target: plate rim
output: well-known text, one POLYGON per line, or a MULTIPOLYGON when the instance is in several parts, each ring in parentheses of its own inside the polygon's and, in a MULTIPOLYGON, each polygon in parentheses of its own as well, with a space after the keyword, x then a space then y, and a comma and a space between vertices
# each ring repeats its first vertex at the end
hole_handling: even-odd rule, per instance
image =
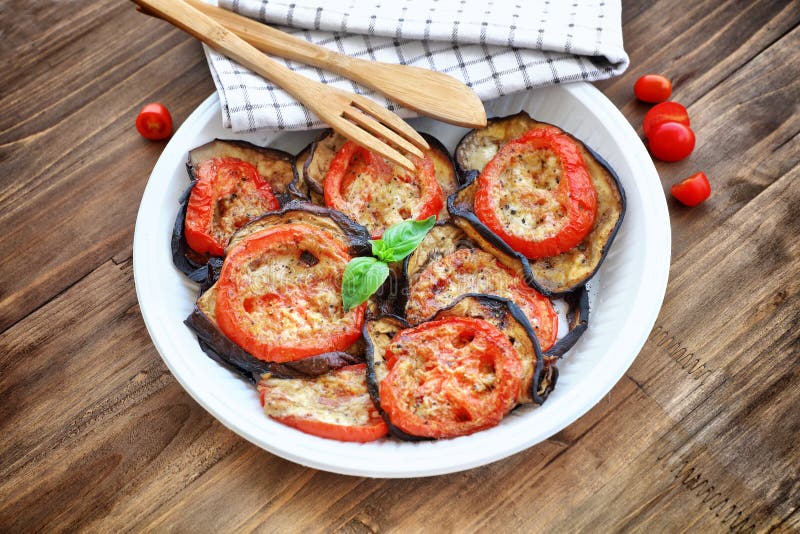
MULTIPOLYGON (((164 237, 148 235, 146 202, 154 193, 156 184, 154 178, 166 172, 173 172, 170 167, 177 157, 179 161, 186 158, 182 140, 194 134, 186 133, 214 107, 219 107, 219 96, 215 91, 190 114, 164 149, 148 179, 137 214, 133 244, 133 266, 135 287, 141 313, 152 342, 160 356, 183 389, 201 406, 226 427, 253 444, 278 456, 308 467, 346 475, 387 478, 405 478, 431 476, 457 472, 485 465, 510 456, 544 441, 547 437, 491 451, 464 461, 456 462, 451 461, 444 465, 405 466, 401 469, 378 469, 349 464, 345 465, 296 453, 291 441, 284 447, 265 442, 246 428, 227 418, 219 408, 225 404, 212 393, 198 391, 192 379, 192 373, 182 369, 178 363, 170 358, 163 325, 144 294, 147 256, 143 254, 145 241, 164 237)), ((600 386, 580 391, 572 404, 575 408, 559 421, 551 435, 566 428, 590 410, 611 390, 630 367, 649 336, 662 306, 669 274, 671 247, 671 231, 666 201, 655 166, 643 146, 640 139, 627 120, 606 96, 590 83, 580 82, 547 88, 567 91, 579 100, 598 105, 593 111, 603 123, 617 127, 615 131, 630 149, 624 157, 637 171, 637 182, 641 177, 650 190, 658 184, 659 195, 651 196, 652 219, 659 224, 665 243, 655 251, 660 253, 661 261, 655 262, 655 271, 648 271, 649 292, 657 302, 637 317, 637 337, 626 344, 632 348, 624 359, 618 359, 612 369, 606 369, 600 386)))

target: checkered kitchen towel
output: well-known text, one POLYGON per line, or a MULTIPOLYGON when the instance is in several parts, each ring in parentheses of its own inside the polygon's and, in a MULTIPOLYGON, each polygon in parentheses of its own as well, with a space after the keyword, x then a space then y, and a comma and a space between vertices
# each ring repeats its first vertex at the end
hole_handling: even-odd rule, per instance
MULTIPOLYGON (((622 42, 620 0, 219 0, 220 6, 267 23, 312 42, 351 56, 432 69, 452 75, 472 87, 483 101, 539 86, 575 81, 603 79, 622 73, 629 63, 622 42)), ((220 96, 224 125, 239 133, 263 129, 307 129, 323 126, 319 119, 285 92, 220 54, 205 48, 212 75, 220 96)), ((350 91, 368 95, 404 117, 414 117, 414 112, 399 107, 370 90, 329 72, 282 59, 283 63, 309 77, 350 91)))

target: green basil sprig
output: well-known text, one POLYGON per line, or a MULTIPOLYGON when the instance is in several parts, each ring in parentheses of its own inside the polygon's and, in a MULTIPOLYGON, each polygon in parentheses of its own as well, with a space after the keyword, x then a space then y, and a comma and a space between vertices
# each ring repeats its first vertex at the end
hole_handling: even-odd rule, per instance
POLYGON ((342 289, 342 298, 344 309, 348 311, 364 302, 379 289, 389 275, 388 263, 402 260, 414 251, 437 221, 434 215, 422 221, 409 220, 396 224, 385 231, 381 239, 372 240, 372 252, 375 257, 361 257, 353 258, 347 265, 343 276, 342 289))

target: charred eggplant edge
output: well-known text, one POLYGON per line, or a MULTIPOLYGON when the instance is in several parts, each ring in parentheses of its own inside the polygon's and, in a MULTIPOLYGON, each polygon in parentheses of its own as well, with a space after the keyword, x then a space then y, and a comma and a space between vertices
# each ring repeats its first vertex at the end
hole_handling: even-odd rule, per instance
MULTIPOLYGON (((198 179, 194 171, 195 165, 192 161, 192 152, 208 147, 216 143, 230 144, 243 148, 272 156, 276 156, 290 162, 294 176, 296 176, 295 156, 283 151, 266 147, 260 147, 246 141, 238 140, 229 140, 217 138, 213 140, 189 150, 185 165, 190 180, 189 184, 178 200, 179 206, 171 238, 171 250, 173 262, 176 268, 194 282, 201 283, 207 278, 207 262, 215 256, 205 255, 205 260, 201 263, 190 259, 187 255, 191 250, 185 238, 185 220, 188 203, 191 192, 198 179)), ((293 178, 286 191, 275 195, 282 207, 292 201, 296 196, 291 187, 295 180, 293 178)), ((301 194, 299 199, 306 199, 301 194)), ((198 257, 203 256, 195 252, 198 257)))
POLYGON ((255 385, 266 372, 277 378, 313 378, 345 366, 364 362, 360 358, 350 353, 339 351, 324 353, 296 361, 279 363, 263 361, 256 358, 230 340, 204 312, 196 306, 184 322, 196 335, 201 348, 210 358, 242 375, 255 385))
MULTIPOLYGON (((530 275, 530 285, 546 296, 561 296, 566 295, 579 289, 595 276, 600 267, 603 263, 624 219, 627 207, 627 201, 626 194, 618 175, 608 162, 590 147, 574 136, 555 125, 528 117, 542 124, 546 124, 556 127, 586 149, 609 174, 620 196, 620 213, 618 219, 602 247, 600 257, 594 269, 584 278, 570 287, 559 291, 555 291, 545 288, 534 276, 527 258, 523 255, 515 251, 480 221, 474 213, 474 206, 468 211, 452 208, 460 192, 470 186, 477 178, 479 171, 475 169, 464 169, 457 156, 459 146, 477 130, 468 131, 458 143, 454 152, 457 171, 462 174, 463 184, 455 193, 448 198, 448 210, 454 218, 460 217, 473 227, 480 235, 505 252, 517 257, 520 261, 526 276, 530 275)), ((487 127, 496 122, 513 118, 525 111, 514 114, 490 119, 487 127)))
POLYGON ((371 246, 370 235, 366 228, 357 223, 339 211, 305 201, 297 200, 292 200, 279 210, 266 213, 252 220, 234 232, 226 248, 226 252, 231 245, 250 233, 259 230, 258 226, 262 224, 269 218, 281 218, 289 216, 293 213, 304 212, 316 216, 329 218, 340 230, 347 240, 348 250, 351 256, 358 256, 371 254, 371 246))
POLYGON ((567 314, 567 319, 569 328, 568 332, 549 349, 545 353, 545 359, 551 362, 561 358, 573 347, 588 328, 590 312, 588 290, 585 285, 563 297, 569 307, 567 314))
POLYGON ((369 333, 368 326, 370 322, 375 322, 383 320, 390 320, 398 323, 398 331, 411 327, 402 317, 390 314, 386 314, 373 318, 368 317, 364 322, 362 329, 362 336, 366 343, 365 357, 366 365, 366 377, 367 389, 374 406, 386 424, 391 435, 403 441, 429 441, 434 438, 415 436, 407 433, 395 426, 391 421, 388 415, 381 405, 380 400, 380 387, 377 377, 375 363, 375 348, 373 340, 369 333))
POLYGON ((288 191, 292 199, 311 202, 310 194, 308 191, 308 187, 302 174, 304 167, 313 147, 313 141, 299 151, 292 164, 293 178, 288 187, 288 191), (305 158, 299 168, 300 159, 305 153, 305 158))

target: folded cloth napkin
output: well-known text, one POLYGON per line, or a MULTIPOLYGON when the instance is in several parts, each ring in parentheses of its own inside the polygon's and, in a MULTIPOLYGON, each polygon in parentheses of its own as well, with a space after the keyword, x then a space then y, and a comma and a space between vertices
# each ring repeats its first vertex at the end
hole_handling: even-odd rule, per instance
MULTIPOLYGON (((620 0, 219 0, 219 6, 273 25, 284 31, 350 56, 426 68, 450 74, 470 86, 483 101, 539 86, 576 81, 593 81, 621 74, 629 64, 622 42, 620 0)), ((238 132, 272 129, 287 130, 323 127, 320 120, 286 93, 233 61, 206 47, 206 53, 213 79, 220 97, 224 125, 238 132)), ((318 81, 369 96, 405 117, 416 116, 413 111, 399 107, 374 92, 340 76, 290 61, 279 60, 290 68, 318 81)))

